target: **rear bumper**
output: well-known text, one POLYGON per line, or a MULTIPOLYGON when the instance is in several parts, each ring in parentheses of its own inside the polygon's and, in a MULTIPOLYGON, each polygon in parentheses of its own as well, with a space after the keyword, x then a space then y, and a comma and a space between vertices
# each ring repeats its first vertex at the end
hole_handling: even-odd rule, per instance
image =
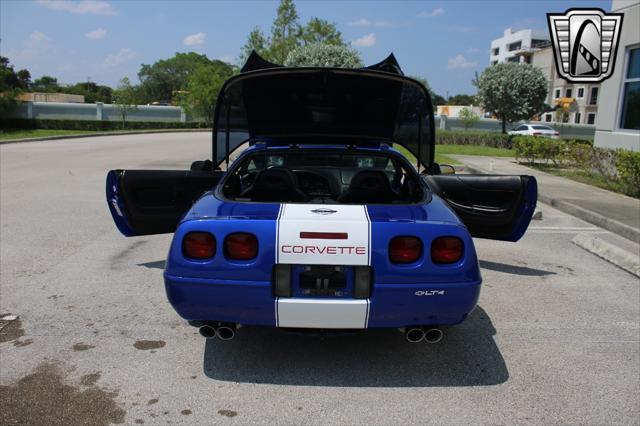
POLYGON ((277 298, 273 296, 271 283, 267 281, 255 281, 245 282, 177 277, 165 274, 165 287, 169 301, 180 316, 188 320, 211 320, 260 326, 341 329, 399 327, 410 325, 455 324, 462 322, 477 304, 481 281, 460 283, 432 284, 374 284, 371 299, 322 299, 300 298, 277 298))

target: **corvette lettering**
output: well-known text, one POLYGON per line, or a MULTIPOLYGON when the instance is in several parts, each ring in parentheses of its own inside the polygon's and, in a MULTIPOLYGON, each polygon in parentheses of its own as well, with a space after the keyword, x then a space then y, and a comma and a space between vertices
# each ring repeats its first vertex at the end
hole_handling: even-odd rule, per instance
POLYGON ((351 246, 319 246, 287 245, 283 245, 281 248, 281 252, 287 254, 315 254, 342 255, 346 254, 367 255, 366 247, 358 246, 357 247, 351 246))

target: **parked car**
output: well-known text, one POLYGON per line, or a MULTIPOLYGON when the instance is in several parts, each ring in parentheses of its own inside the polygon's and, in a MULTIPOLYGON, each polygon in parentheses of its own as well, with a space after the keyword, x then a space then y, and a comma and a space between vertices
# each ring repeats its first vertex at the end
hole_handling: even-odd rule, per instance
POLYGON ((526 124, 522 124, 518 126, 514 129, 508 132, 511 135, 525 135, 541 137, 546 137, 554 139, 559 139, 559 132, 549 126, 541 124, 536 124, 528 123, 526 124))
POLYGON ((472 237, 516 242, 524 235, 536 206, 537 184, 532 176, 490 176, 431 174, 440 169, 434 162, 434 117, 430 97, 423 84, 404 76, 393 56, 378 64, 364 69, 320 68, 284 68, 266 61, 253 53, 239 74, 224 83, 216 103, 211 160, 195 161, 190 170, 111 170, 107 176, 106 194, 109 209, 118 229, 126 236, 174 233, 164 272, 166 295, 178 314, 197 326, 205 338, 232 339, 240 325, 302 330, 349 330, 373 328, 401 328, 410 342, 438 342, 443 336, 440 326, 463 322, 477 305, 482 280, 472 237), (394 148, 398 143, 415 155, 415 165, 394 148), (229 159, 235 148, 250 145, 232 163, 229 159))

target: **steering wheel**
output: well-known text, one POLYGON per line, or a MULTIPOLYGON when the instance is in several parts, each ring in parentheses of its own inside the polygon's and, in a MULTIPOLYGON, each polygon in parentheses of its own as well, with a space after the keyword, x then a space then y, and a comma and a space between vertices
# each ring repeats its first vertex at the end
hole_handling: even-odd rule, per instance
POLYGON ((298 185, 300 190, 304 192, 311 197, 318 196, 327 196, 335 200, 341 194, 342 190, 340 183, 336 177, 330 174, 326 174, 313 170, 293 170, 293 172, 299 180, 304 178, 304 175, 310 176, 312 180, 320 180, 324 182, 329 189, 330 193, 320 193, 310 192, 305 188, 298 185))

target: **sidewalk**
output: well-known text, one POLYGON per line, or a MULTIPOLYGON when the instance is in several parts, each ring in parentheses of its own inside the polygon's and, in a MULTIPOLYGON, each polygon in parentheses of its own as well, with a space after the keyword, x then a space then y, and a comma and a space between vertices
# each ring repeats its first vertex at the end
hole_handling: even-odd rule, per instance
POLYGON ((514 158, 475 156, 450 155, 454 158, 465 165, 470 173, 487 174, 526 175, 532 175, 536 177, 538 184, 538 200, 544 203, 631 240, 640 244, 640 200, 560 177, 555 176, 516 164, 514 158))

